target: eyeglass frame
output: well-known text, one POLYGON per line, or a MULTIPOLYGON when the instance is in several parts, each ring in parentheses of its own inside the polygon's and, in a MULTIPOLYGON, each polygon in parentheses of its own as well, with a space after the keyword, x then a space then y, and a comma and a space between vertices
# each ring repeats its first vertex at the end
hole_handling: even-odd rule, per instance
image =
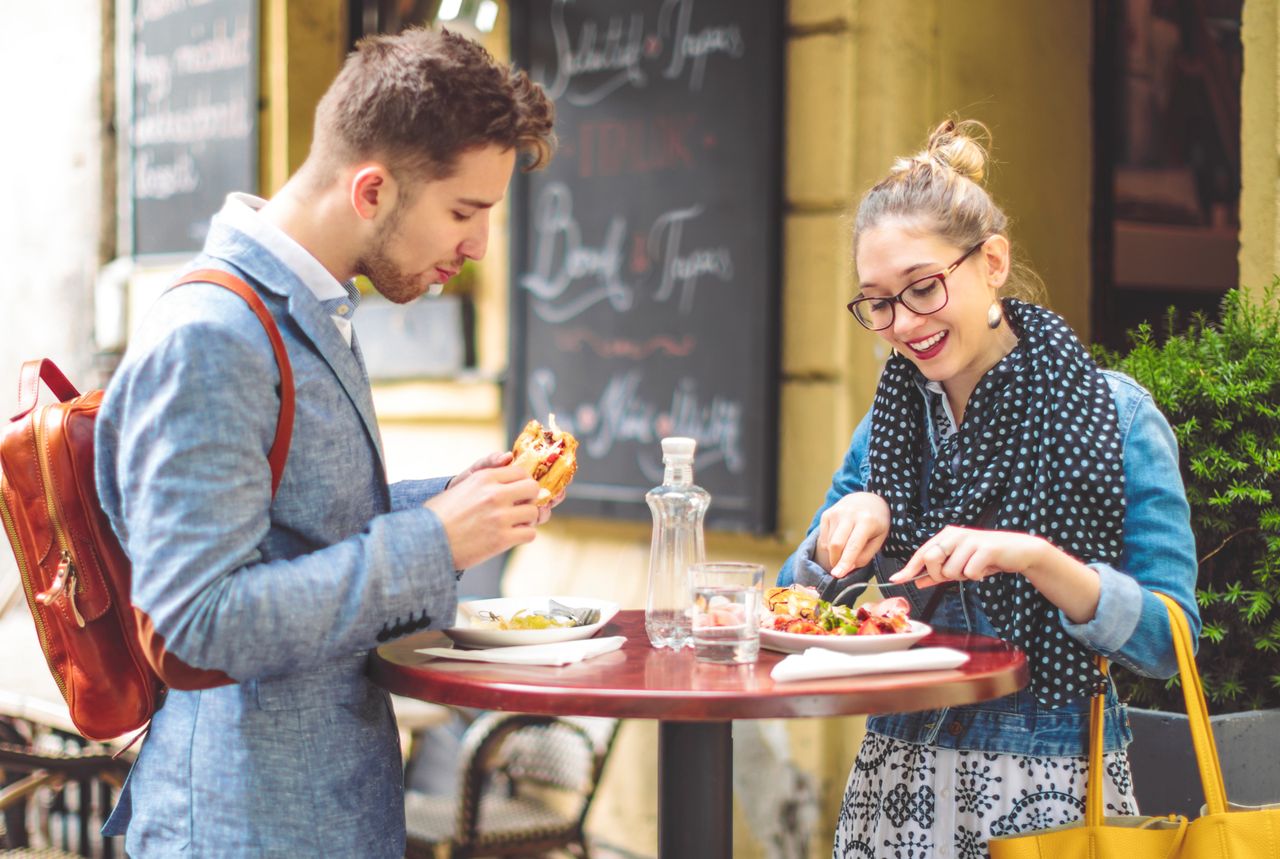
POLYGON ((850 301, 846 306, 851 315, 866 329, 872 331, 882 331, 892 327, 896 319, 896 304, 902 304, 915 315, 931 315, 945 308, 950 299, 946 279, 973 254, 985 244, 988 239, 984 239, 967 250, 959 259, 940 271, 911 281, 892 297, 861 296, 850 301), (914 310, 902 297, 907 291, 920 284, 936 278, 940 281, 944 296, 943 303, 933 310, 923 313, 914 310), (872 327, 860 317, 855 306, 868 301, 888 301, 891 312, 888 323, 877 328, 872 327))

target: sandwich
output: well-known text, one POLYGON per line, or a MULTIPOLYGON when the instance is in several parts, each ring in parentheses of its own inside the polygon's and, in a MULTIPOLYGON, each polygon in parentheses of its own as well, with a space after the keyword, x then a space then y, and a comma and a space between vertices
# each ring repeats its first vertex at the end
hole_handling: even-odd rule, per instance
POLYGON ((515 440, 513 447, 514 463, 521 466, 538 482, 541 487, 535 503, 539 506, 547 505, 569 485, 577 469, 576 452, 579 443, 572 434, 560 430, 556 424, 554 415, 549 415, 549 427, 544 427, 535 419, 530 421, 515 440))

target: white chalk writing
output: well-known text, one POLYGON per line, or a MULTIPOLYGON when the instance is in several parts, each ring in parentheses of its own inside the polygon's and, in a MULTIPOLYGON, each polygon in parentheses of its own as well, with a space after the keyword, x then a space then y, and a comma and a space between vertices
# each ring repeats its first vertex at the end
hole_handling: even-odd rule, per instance
POLYGON ((719 52, 738 60, 745 54, 745 44, 738 26, 732 25, 717 27, 708 27, 696 32, 691 32, 690 25, 695 0, 666 0, 660 13, 658 31, 660 35, 669 35, 672 47, 670 62, 662 74, 669 79, 674 79, 684 73, 686 62, 692 60, 690 72, 689 87, 691 91, 701 91, 708 57, 719 52))
MULTIPOLYGON (((558 323, 570 320, 605 300, 620 314, 634 309, 636 288, 623 280, 624 243, 627 227, 626 219, 616 213, 608 222, 602 243, 597 247, 586 242, 574 213, 572 192, 564 182, 550 182, 541 190, 533 208, 533 234, 530 271, 520 277, 520 285, 533 296, 532 311, 545 322, 558 323)), ((659 263, 660 274, 652 299, 667 303, 679 289, 677 309, 682 316, 693 311, 696 287, 700 278, 710 275, 724 282, 732 281, 734 269, 730 250, 725 246, 682 248, 684 225, 702 214, 703 206, 692 206, 663 212, 655 220, 649 232, 649 255, 659 263)))
POLYGON ((532 255, 532 271, 520 277, 521 286, 542 301, 535 302, 535 312, 547 322, 561 322, 573 318, 601 301, 608 300, 617 311, 626 311, 633 305, 633 290, 622 282, 623 242, 626 226, 625 219, 618 215, 612 217, 606 230, 604 243, 598 248, 583 243, 580 228, 572 213, 572 193, 565 183, 552 182, 542 189, 533 212, 535 239, 532 255), (566 295, 574 282, 588 277, 596 279, 597 285, 575 295, 566 295))
POLYGON ((554 100, 563 99, 576 107, 597 105, 622 87, 645 88, 650 81, 644 64, 661 65, 662 77, 672 81, 687 75, 689 91, 700 91, 704 82, 709 58, 716 55, 736 60, 745 56, 746 48, 740 27, 730 24, 692 29, 695 0, 665 0, 658 13, 654 31, 646 33, 645 18, 641 12, 612 16, 602 22, 584 16, 575 38, 566 20, 566 0, 553 0, 550 9, 550 26, 554 47, 554 72, 535 64, 533 75, 544 83, 548 95, 554 100))
POLYGON ((713 275, 726 282, 733 280, 733 267, 731 253, 727 247, 697 248, 686 254, 680 254, 684 223, 702 214, 703 206, 694 206, 665 213, 656 219, 650 231, 648 244, 651 256, 661 264, 661 280, 654 298, 663 302, 669 300, 676 287, 680 287, 679 311, 686 315, 692 311, 695 285, 702 275, 713 275))
POLYGON ((199 185, 199 173, 194 160, 189 152, 184 151, 177 153, 172 161, 165 163, 158 163, 152 152, 140 152, 135 160, 134 167, 134 194, 137 199, 167 199, 178 194, 193 192, 199 185))

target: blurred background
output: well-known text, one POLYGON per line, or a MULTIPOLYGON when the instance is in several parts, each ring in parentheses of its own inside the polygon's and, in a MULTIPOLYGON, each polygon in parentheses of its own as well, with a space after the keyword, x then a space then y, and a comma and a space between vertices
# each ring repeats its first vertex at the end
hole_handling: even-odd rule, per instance
MULTIPOLYGON (((0 145, 11 195, 0 213, 0 377, 15 381, 21 361, 49 356, 83 388, 103 386, 154 296, 201 244, 210 216, 233 189, 269 196, 307 156, 315 103, 358 38, 414 25, 450 26, 526 67, 556 96, 561 152, 548 172, 518 179, 495 217, 489 255, 434 295, 402 308, 369 297, 354 322, 368 358, 392 478, 452 473, 488 451, 502 449, 527 417, 555 410, 585 441, 580 490, 533 544, 463 577, 464 595, 579 593, 643 607, 650 530, 642 492, 656 482, 657 438, 678 432, 700 438, 697 480, 713 492, 708 555, 780 565, 803 535, 874 389, 885 352, 840 309, 854 291, 848 211, 899 155, 915 151, 946 115, 983 120, 995 140, 989 187, 1011 216, 1015 254, 1045 280, 1050 303, 1086 340, 1119 348, 1138 322, 1214 308, 1227 288, 1263 289, 1277 270, 1277 40, 1280 12, 1265 0, 789 0, 590 0, 65 0, 57 4, 7 2, 0 14, 0 66, 8 121, 0 145)), ((862 727, 859 718, 739 724, 737 856, 824 856, 862 727)), ((626 723, 612 753, 588 829, 619 855, 651 856, 656 849, 655 725, 626 723)), ((56 704, 8 551, 0 555, 0 692, 56 704)), ((0 411, 14 413, 13 384, 0 386, 0 411)))

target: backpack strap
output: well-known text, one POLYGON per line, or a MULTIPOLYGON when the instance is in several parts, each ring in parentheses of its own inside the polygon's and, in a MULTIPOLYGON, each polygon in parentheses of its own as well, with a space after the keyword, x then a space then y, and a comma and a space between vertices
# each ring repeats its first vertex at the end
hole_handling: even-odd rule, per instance
POLYGON ((295 412, 295 390, 292 369, 282 337, 274 319, 257 292, 242 279, 223 270, 210 268, 192 271, 182 277, 171 288, 190 283, 211 283, 222 287, 236 294, 248 304, 260 321, 270 341, 279 370, 281 381, 281 404, 276 431, 268 456, 272 477, 272 497, 274 497, 282 478, 289 451, 295 412))
POLYGON ((24 362, 20 371, 18 397, 19 412, 11 418, 11 422, 20 420, 28 415, 37 405, 39 381, 43 380, 53 393, 63 402, 79 397, 80 393, 50 359, 39 359, 24 362))

